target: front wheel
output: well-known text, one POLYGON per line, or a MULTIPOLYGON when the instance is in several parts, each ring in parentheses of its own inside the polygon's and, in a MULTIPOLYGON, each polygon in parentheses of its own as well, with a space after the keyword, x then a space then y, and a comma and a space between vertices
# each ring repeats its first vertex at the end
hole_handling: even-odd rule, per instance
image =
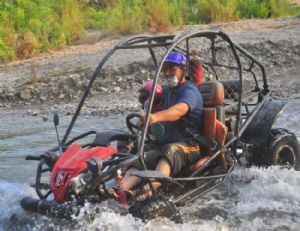
POLYGON ((300 155, 299 144, 297 139, 295 135, 283 130, 279 130, 275 131, 276 134, 272 137, 268 147, 269 151, 269 164, 272 165, 282 165, 294 167, 296 170, 300 170, 300 155))
POLYGON ((156 197, 154 194, 154 198, 144 201, 135 202, 130 208, 129 211, 133 216, 141 219, 145 221, 146 220, 154 219, 158 217, 165 217, 176 222, 180 222, 181 221, 180 214, 172 203, 167 200, 169 199, 162 197, 156 197))

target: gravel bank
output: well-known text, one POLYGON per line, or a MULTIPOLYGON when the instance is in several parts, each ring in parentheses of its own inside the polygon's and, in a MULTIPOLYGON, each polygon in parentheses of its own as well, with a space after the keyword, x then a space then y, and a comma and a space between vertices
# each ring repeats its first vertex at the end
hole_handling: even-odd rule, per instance
MULTIPOLYGON (((4 109, 15 108, 28 108, 34 111, 62 110, 66 113, 72 113, 77 105, 79 99, 88 83, 88 79, 106 52, 120 41, 125 40, 128 36, 101 37, 97 38, 94 31, 93 36, 100 41, 68 47, 59 51, 46 53, 33 58, 0 65, 0 108, 4 109)), ((300 17, 292 17, 288 18, 260 20, 248 20, 228 23, 192 26, 186 26, 180 29, 174 28, 169 32, 178 34, 184 30, 196 30, 200 31, 211 30, 221 30, 229 34, 233 41, 246 49, 265 65, 269 83, 275 97, 294 97, 299 95, 300 79, 300 26, 300 17)), ((106 114, 117 113, 138 108, 136 97, 132 92, 136 92, 142 81, 147 80, 151 74, 147 69, 147 60, 140 52, 134 51, 125 60, 123 55, 116 55, 114 60, 105 67, 105 78, 97 81, 83 113, 92 114, 106 114), (140 60, 132 64, 131 60, 140 60)))

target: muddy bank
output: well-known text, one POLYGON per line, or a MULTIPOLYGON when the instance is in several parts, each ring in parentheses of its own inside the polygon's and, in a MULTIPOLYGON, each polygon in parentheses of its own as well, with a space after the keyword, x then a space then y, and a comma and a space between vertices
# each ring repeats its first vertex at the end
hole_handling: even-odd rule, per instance
MULTIPOLYGON (((88 84, 88 80, 99 62, 108 50, 129 36, 118 37, 104 37, 92 44, 83 44, 70 47, 55 52, 43 54, 37 57, 27 60, 14 62, 0 66, 0 108, 14 108, 27 107, 34 111, 62 110, 67 113, 72 113, 74 109, 88 84)), ((187 26, 179 30, 175 28, 171 32, 178 34, 183 30, 222 30, 230 35, 233 40, 244 48, 265 65, 270 87, 274 97, 290 97, 298 94, 300 85, 300 72, 299 68, 300 62, 300 16, 291 18, 260 20, 249 20, 230 23, 193 26, 187 26)), ((133 51, 130 56, 116 55, 115 60, 107 65, 95 83, 91 93, 90 99, 82 112, 89 114, 105 114, 116 113, 128 110, 136 110, 138 106, 135 94, 141 83, 151 77, 151 64, 146 55, 133 51), (131 60, 140 60, 132 63, 131 60)))

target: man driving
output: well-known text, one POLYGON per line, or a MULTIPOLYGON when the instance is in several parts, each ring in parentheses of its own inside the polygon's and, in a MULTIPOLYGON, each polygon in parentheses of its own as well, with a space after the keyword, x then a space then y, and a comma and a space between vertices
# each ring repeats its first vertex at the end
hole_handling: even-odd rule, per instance
MULTIPOLYGON (((165 129, 164 135, 157 141, 150 145, 150 151, 146 154, 145 163, 148 169, 157 170, 167 176, 173 176, 179 173, 183 168, 191 165, 201 158, 199 144, 193 140, 193 134, 201 132, 203 101, 201 94, 195 85, 191 82, 186 80, 186 57, 178 52, 171 52, 167 57, 163 65, 162 69, 164 85, 163 94, 163 107, 161 111, 150 114, 149 122, 149 126, 158 122, 162 123, 165 129)), ((129 190, 141 182, 140 178, 126 174, 123 180, 123 185, 125 190, 129 190)), ((137 200, 142 200, 153 195, 148 184, 144 188, 144 193, 137 197, 137 200)), ((152 182, 154 190, 161 186, 159 182, 152 182)), ((133 166, 141 170, 141 166, 133 166)), ((129 171, 133 172, 133 168, 129 171)))

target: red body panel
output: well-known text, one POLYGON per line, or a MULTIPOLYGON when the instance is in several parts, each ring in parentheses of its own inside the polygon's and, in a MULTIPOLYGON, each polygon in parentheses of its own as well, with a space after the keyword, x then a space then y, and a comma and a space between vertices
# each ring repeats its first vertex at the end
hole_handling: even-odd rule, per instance
POLYGON ((64 203, 65 199, 66 192, 72 178, 76 177, 79 173, 87 167, 87 165, 85 161, 91 157, 97 157, 103 160, 118 152, 116 148, 112 146, 105 147, 101 147, 86 149, 88 148, 83 148, 78 144, 72 144, 69 149, 65 151, 55 164, 52 171, 50 187, 54 195, 55 200, 60 203, 64 203))

